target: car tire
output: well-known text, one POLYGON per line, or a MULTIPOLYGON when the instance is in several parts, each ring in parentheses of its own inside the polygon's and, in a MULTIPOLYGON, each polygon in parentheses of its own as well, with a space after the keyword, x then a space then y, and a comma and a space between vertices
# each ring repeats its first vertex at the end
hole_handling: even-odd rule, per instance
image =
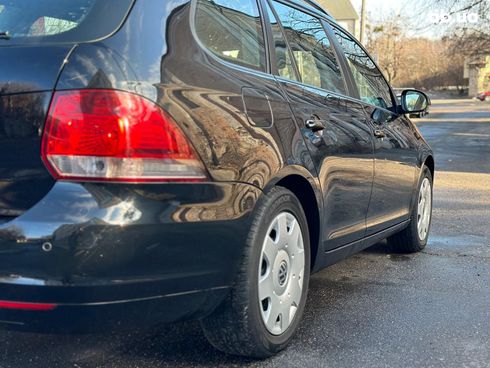
POLYGON ((411 253, 423 251, 427 243, 431 225, 432 216, 433 194, 433 180, 432 175, 428 167, 424 165, 418 184, 416 196, 416 200, 413 205, 409 225, 402 231, 388 238, 388 244, 391 250, 404 253, 411 253))
POLYGON ((256 358, 267 358, 277 353, 286 347, 294 335, 302 316, 306 300, 310 270, 310 242, 306 217, 298 198, 290 191, 281 187, 275 187, 262 199, 255 213, 239 269, 230 292, 225 300, 212 314, 201 321, 202 328, 209 342, 219 350, 231 354, 256 358))

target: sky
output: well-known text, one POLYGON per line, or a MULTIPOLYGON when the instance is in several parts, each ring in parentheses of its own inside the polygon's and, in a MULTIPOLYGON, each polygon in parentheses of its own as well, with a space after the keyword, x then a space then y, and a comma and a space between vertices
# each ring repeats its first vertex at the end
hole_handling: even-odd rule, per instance
MULTIPOLYGON (((407 17, 420 19, 428 15, 427 6, 427 0, 365 0, 367 12, 372 20, 380 20, 395 14, 401 14, 407 17)), ((350 0, 360 15, 360 13, 362 0, 350 0)))
MULTIPOLYGON (((474 21, 473 16, 478 16, 472 10, 466 14, 461 14, 461 17, 453 16, 445 21, 441 21, 446 14, 443 8, 437 8, 429 7, 428 0, 365 0, 368 17, 369 21, 380 22, 400 13, 404 18, 407 32, 415 36, 420 36, 434 38, 440 37, 449 29, 456 25, 474 21)), ((360 13, 362 0, 351 0, 356 10, 360 13)))
MULTIPOLYGON (((408 17, 409 19, 416 14, 416 10, 419 6, 420 0, 366 0, 366 8, 369 20, 380 21, 394 15, 401 14, 408 17)), ((362 0, 350 0, 360 15, 361 12, 361 6, 362 0)), ((418 16, 420 19, 420 14, 418 16)))
MULTIPOLYGON (((403 3, 405 3, 408 1, 400 0, 402 1, 390 0, 366 0, 367 9, 371 11, 378 10, 382 12, 387 12, 395 10, 400 10, 403 3)), ((351 0, 351 1, 358 12, 360 13, 361 6, 362 0, 351 0)))

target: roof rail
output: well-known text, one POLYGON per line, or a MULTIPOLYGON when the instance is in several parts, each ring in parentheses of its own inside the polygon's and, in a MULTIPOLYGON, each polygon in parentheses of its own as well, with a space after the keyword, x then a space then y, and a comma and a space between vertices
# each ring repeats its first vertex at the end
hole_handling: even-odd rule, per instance
POLYGON ((312 0, 303 0, 303 1, 316 9, 321 12, 329 16, 330 16, 316 1, 312 0))

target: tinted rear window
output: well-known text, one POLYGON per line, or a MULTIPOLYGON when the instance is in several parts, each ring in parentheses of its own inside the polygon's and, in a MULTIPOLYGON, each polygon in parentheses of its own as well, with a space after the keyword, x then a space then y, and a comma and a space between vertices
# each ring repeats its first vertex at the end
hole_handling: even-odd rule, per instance
POLYGON ((84 42, 95 40, 107 36, 117 29, 123 22, 134 0, 0 0, 0 46, 7 45, 29 43, 46 43, 84 42))
POLYGON ((196 27, 196 33, 203 44, 212 52, 223 59, 238 64, 260 70, 265 70, 266 59, 265 44, 257 0, 198 0, 195 23, 196 27))

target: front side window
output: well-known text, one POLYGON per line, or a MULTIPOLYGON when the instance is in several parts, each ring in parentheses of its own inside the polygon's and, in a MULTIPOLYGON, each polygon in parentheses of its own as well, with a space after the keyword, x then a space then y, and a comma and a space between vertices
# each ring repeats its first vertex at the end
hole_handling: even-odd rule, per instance
POLYGON ((341 70, 332 47, 320 20, 296 9, 274 1, 274 7, 282 24, 286 37, 291 48, 303 83, 331 91, 345 94, 345 86, 342 75, 341 70))
POLYGON ((266 61, 265 46, 262 26, 257 1, 255 0, 198 0, 195 21, 196 33, 203 44, 211 51, 222 59, 259 70, 265 70, 266 61))
POLYGON ((337 28, 333 27, 336 36, 344 52, 358 88, 361 99, 367 103, 390 110, 393 106, 392 96, 388 85, 381 73, 368 55, 364 51, 357 42, 344 32, 337 28))

